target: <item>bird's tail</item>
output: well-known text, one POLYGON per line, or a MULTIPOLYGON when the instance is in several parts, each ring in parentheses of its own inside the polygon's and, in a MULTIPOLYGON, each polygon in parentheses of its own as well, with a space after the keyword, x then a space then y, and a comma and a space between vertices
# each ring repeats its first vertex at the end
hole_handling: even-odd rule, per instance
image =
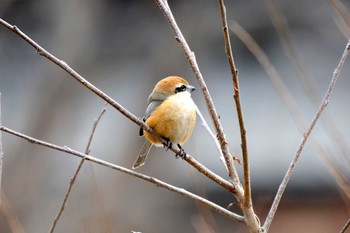
POLYGON ((143 165, 144 165, 146 159, 149 153, 152 146, 152 143, 147 140, 146 140, 137 158, 133 164, 132 169, 135 169, 143 165))

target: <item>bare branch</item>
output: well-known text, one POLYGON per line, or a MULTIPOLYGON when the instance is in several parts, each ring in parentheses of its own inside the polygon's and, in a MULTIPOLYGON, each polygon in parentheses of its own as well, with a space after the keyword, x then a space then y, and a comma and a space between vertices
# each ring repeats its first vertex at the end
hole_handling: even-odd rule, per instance
MULTIPOLYGON (((280 38, 284 50, 294 69, 306 95, 315 108, 315 111, 318 107, 320 97, 321 99, 322 94, 319 88, 318 84, 307 69, 300 54, 299 50, 289 28, 287 20, 280 9, 279 9, 277 1, 271 0, 264 0, 265 4, 272 22, 280 38)), ((335 146, 337 146, 344 160, 350 165, 350 158, 348 156, 350 149, 344 135, 340 132, 337 122, 329 112, 324 112, 321 123, 327 133, 335 146)), ((332 0, 332 3, 341 16, 345 19, 343 20, 349 19, 346 9, 339 0, 332 0)))
POLYGON ((246 224, 248 229, 252 232, 262 232, 259 219, 254 212, 251 195, 251 187, 250 174, 249 161, 247 140, 246 135, 246 131, 244 122, 243 111, 240 99, 239 82, 238 75, 238 71, 235 65, 233 54, 231 46, 230 38, 227 20, 226 9, 225 5, 223 0, 219 0, 220 9, 223 28, 224 39, 225 43, 225 47, 227 59, 229 64, 232 78, 234 90, 234 98, 240 130, 241 142, 242 155, 243 161, 244 183, 244 194, 242 210, 246 219, 246 224))
POLYGON ((243 112, 240 99, 239 83, 238 76, 238 71, 235 65, 234 59, 232 51, 229 32, 228 28, 226 12, 226 8, 223 0, 219 0, 220 9, 223 28, 223 31, 225 43, 225 47, 227 58, 230 68, 234 89, 234 98, 236 106, 237 115, 240 129, 241 141, 242 155, 243 159, 244 179, 244 205, 249 208, 252 204, 251 194, 250 173, 249 164, 248 149, 246 135, 246 129, 245 131, 243 112))
POLYGON ((347 38, 350 37, 350 14, 343 3, 339 0, 330 0, 331 3, 333 7, 337 14, 336 15, 339 24, 340 29, 347 38))
POLYGON ((1 131, 8 133, 26 140, 32 143, 47 147, 52 149, 76 156, 86 160, 106 167, 111 169, 116 170, 135 177, 146 181, 153 184, 158 187, 163 188, 189 198, 229 218, 235 221, 240 222, 244 222, 244 217, 237 214, 233 213, 222 207, 208 200, 190 192, 182 188, 179 188, 169 184, 157 179, 134 171, 105 161, 92 156, 87 155, 83 153, 73 150, 69 148, 56 145, 30 137, 5 127, 0 127, 1 131))
MULTIPOLYGON (((73 186, 74 185, 79 173, 81 169, 83 164, 84 164, 85 158, 82 158, 73 177, 70 181, 69 186, 65 195, 64 199, 57 215, 54 220, 50 230, 50 233, 53 233, 57 224, 57 223, 61 216, 64 210, 70 194, 73 186)), ((98 124, 101 118, 106 111, 106 106, 105 106, 100 113, 98 117, 94 122, 93 127, 88 140, 87 146, 85 150, 85 154, 89 154, 91 150, 90 148, 93 137, 98 124)))
MULTIPOLYGON (((0 17, 0 23, 10 30, 18 35, 24 40, 37 50, 38 54, 46 58, 57 65, 65 71, 72 77, 91 91, 104 100, 113 107, 125 116, 139 126, 159 139, 164 145, 167 145, 167 141, 162 138, 140 119, 131 113, 118 103, 85 79, 63 61, 57 58, 44 49, 38 44, 20 30, 18 27, 11 25, 2 19, 0 17)), ((208 177, 208 178, 221 185, 225 188, 233 192, 240 188, 240 187, 225 180, 216 174, 212 172, 189 155, 183 160, 189 163, 193 166, 200 172, 208 177)), ((176 147, 172 147, 171 149, 174 153, 179 154, 180 150, 176 147)), ((229 151, 226 143, 223 147, 227 148, 227 152, 229 151)), ((220 145, 223 146, 223 144, 220 145)))
POLYGON ((349 228, 350 224, 350 219, 348 219, 348 220, 344 226, 340 231, 339 233, 345 233, 348 228, 349 228))
MULTIPOLYGON (((277 71, 271 63, 268 57, 254 39, 250 36, 248 32, 243 29, 237 22, 233 22, 231 29, 237 36, 247 47, 256 58, 259 62, 274 86, 276 90, 281 97, 297 126, 300 132, 303 133, 307 125, 306 121, 301 111, 289 90, 287 86, 283 81, 277 71)), ((311 135, 309 139, 311 145, 315 151, 321 161, 332 175, 340 188, 349 199, 350 197, 350 186, 345 177, 341 174, 341 170, 334 162, 329 156, 325 150, 319 142, 311 135)), ((324 112, 323 114, 328 113, 324 112)))
POLYGON ((217 133, 218 140, 220 141, 220 145, 229 171, 229 176, 234 183, 237 184, 239 183, 239 178, 233 163, 233 161, 226 138, 224 134, 223 129, 214 105, 207 87, 199 68, 194 54, 191 50, 178 26, 169 6, 166 0, 155 0, 159 7, 169 24, 175 35, 177 41, 182 49, 185 56, 188 61, 193 72, 201 89, 203 94, 211 117, 214 124, 215 129, 217 133))
POLYGON ((348 42, 337 67, 334 71, 332 78, 323 100, 309 127, 305 132, 299 147, 292 161, 282 182, 275 197, 274 201, 265 222, 263 228, 267 232, 273 219, 280 201, 286 187, 295 168, 297 162, 300 156, 308 138, 317 122, 324 109, 325 109, 329 102, 330 96, 332 93, 335 84, 338 78, 350 50, 350 40, 348 42))
POLYGON ((202 124, 203 128, 207 131, 214 142, 216 147, 217 148, 220 155, 219 158, 220 160, 223 164, 227 171, 228 171, 227 164, 226 166, 225 159, 221 150, 219 141, 217 139, 214 134, 210 129, 207 123, 197 106, 196 107, 197 115, 198 115, 202 122, 202 124))

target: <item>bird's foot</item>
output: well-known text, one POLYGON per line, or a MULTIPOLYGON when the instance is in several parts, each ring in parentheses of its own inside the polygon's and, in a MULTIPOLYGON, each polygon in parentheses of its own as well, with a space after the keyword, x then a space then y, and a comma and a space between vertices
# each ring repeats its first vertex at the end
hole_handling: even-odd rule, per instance
POLYGON ((178 148, 179 148, 179 152, 175 154, 177 155, 175 155, 177 159, 178 157, 179 159, 179 157, 183 159, 186 159, 187 154, 186 153, 184 149, 182 148, 180 144, 177 144, 178 148))
POLYGON ((163 146, 166 147, 166 151, 172 148, 172 142, 167 138, 163 137, 163 138, 166 142, 167 143, 163 146))

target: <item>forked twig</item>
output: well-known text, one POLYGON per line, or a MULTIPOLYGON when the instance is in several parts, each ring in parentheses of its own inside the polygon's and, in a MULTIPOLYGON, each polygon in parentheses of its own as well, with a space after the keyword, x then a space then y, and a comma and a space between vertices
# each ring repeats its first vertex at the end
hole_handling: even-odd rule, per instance
MULTIPOLYGON (((70 181, 68 188, 61 206, 57 215, 54 220, 50 230, 50 233, 53 233, 57 224, 57 223, 61 216, 64 210, 70 194, 73 186, 84 163, 85 159, 86 158, 82 158, 73 177, 70 181)), ((89 154, 91 150, 91 148, 90 148, 93 137, 98 124, 103 115, 106 111, 107 110, 106 106, 105 106, 100 113, 96 120, 94 121, 92 130, 89 137, 87 145, 85 150, 85 154, 89 154)))
POLYGON ((30 137, 5 127, 0 127, 0 130, 21 138, 26 140, 32 143, 50 148, 59 151, 79 157, 86 160, 106 167, 135 177, 146 181, 153 184, 158 187, 163 188, 189 198, 233 220, 239 222, 244 222, 244 217, 229 211, 226 209, 208 200, 190 192, 182 188, 177 187, 164 182, 153 177, 148 176, 134 171, 118 165, 113 164, 89 155, 73 150, 69 148, 56 145, 30 137))
POLYGON ((329 103, 330 96, 332 93, 333 89, 341 71, 350 50, 350 41, 348 41, 344 51, 337 67, 334 71, 333 75, 328 88, 322 102, 311 123, 309 127, 305 132, 303 136, 299 147, 292 161, 282 182, 275 197, 274 201, 269 212, 265 222, 263 226, 264 230, 267 232, 271 224, 282 196, 294 170, 298 160, 302 152, 307 140, 311 133, 319 118, 323 111, 329 103))

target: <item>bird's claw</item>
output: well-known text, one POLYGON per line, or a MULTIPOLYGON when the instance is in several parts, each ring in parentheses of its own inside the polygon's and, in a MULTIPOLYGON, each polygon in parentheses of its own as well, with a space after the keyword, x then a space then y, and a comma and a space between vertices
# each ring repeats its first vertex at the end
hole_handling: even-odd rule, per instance
POLYGON ((186 159, 187 154, 186 153, 184 149, 178 144, 177 145, 179 149, 179 151, 180 152, 176 153, 175 157, 176 155, 176 158, 180 158, 179 157, 183 159, 186 159))
POLYGON ((166 151, 172 148, 172 143, 168 138, 164 138, 164 139, 166 142, 167 143, 163 146, 166 147, 166 151))

